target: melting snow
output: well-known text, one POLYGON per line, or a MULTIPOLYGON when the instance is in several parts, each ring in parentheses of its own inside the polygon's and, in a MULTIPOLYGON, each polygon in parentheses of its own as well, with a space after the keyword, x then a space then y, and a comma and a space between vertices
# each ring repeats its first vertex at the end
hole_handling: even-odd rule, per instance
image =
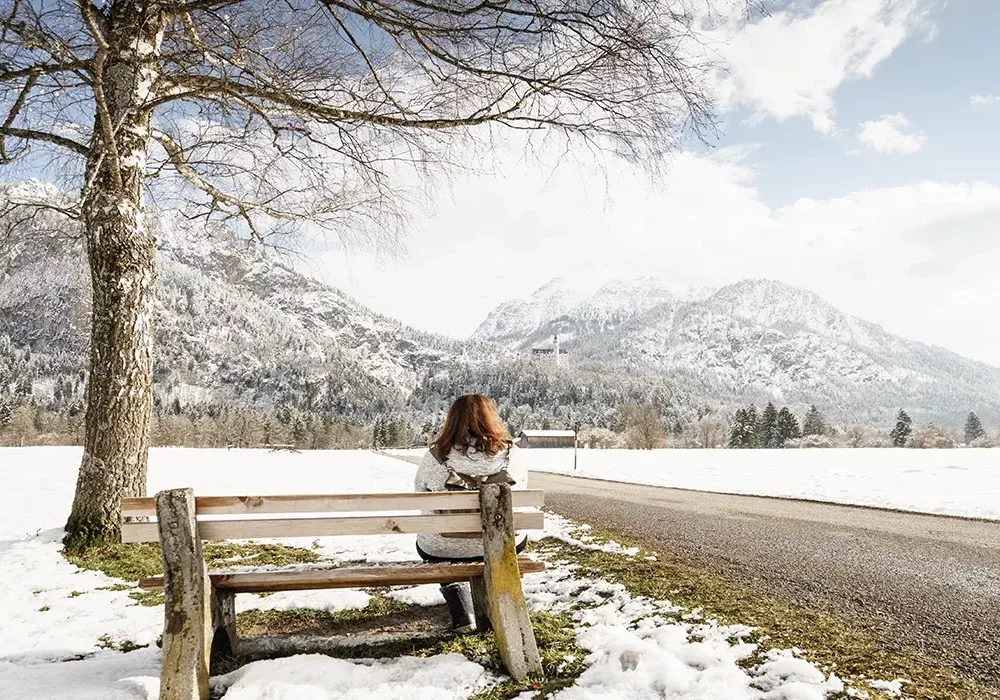
MULTIPOLYGON (((6 487, 0 494, 0 507, 9 516, 0 527, 0 615, 0 697, 21 700, 138 700, 157 698, 160 654, 154 643, 162 628, 162 609, 134 605, 126 591, 106 590, 117 581, 95 572, 78 570, 59 556, 59 529, 69 508, 81 450, 74 448, 0 448, 0 468, 6 487), (127 654, 100 647, 123 641, 149 645, 127 654)), ((524 577, 525 595, 532 610, 570 613, 575 621, 579 646, 586 651, 585 669, 576 684, 554 695, 561 700, 608 699, 819 700, 839 691, 844 684, 789 651, 771 652, 759 666, 745 670, 737 664, 757 648, 747 641, 749 627, 720 625, 666 601, 634 597, 621 585, 581 576, 572 565, 553 564, 545 572, 524 577)), ((424 699, 466 698, 502 680, 460 655, 349 661, 314 655, 299 655, 284 659, 255 662, 212 682, 226 700, 424 699)), ((264 451, 155 449, 150 453, 149 490, 191 485, 199 494, 223 494, 238 483, 248 493, 408 491, 415 466, 369 452, 268 453, 264 451)), ((315 541, 319 554, 339 560, 395 561, 414 558, 413 536, 324 538, 315 541)), ((318 608, 331 611, 364 606, 370 597, 362 591, 283 592, 267 597, 237 596, 238 609, 318 608)), ((600 548, 626 557, 635 553, 612 543, 598 545, 583 528, 557 517, 549 517, 546 533, 581 546, 600 548)), ((396 600, 424 606, 441 602, 436 586, 419 586, 392 592, 396 600)), ((311 540, 288 540, 289 545, 314 546, 311 540)))

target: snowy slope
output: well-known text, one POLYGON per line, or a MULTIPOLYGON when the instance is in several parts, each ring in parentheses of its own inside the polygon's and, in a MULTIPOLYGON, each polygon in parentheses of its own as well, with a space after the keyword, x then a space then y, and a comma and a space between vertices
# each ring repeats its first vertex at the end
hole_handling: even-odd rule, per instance
POLYGON ((648 279, 608 285, 569 311, 556 313, 521 335, 519 346, 526 349, 558 332, 571 360, 640 367, 660 373, 695 393, 724 402, 773 400, 793 404, 820 404, 831 416, 848 421, 884 423, 903 405, 916 419, 955 425, 972 409, 994 421, 1000 418, 1000 369, 967 359, 949 351, 893 336, 879 326, 844 313, 811 292, 768 280, 744 280, 709 293, 677 298, 648 279))
MULTIPOLYGON (((304 409, 328 410, 344 415, 378 411, 401 403, 416 383, 428 372, 470 357, 489 356, 492 350, 423 333, 376 314, 338 290, 301 275, 274 255, 261 253, 224 228, 197 226, 174 211, 151 211, 146 216, 158 236, 159 280, 155 322, 156 332, 155 395, 162 403, 225 402, 266 409, 285 402, 304 409)), ((23 391, 51 401, 55 385, 81 399, 88 333, 89 281, 80 242, 45 226, 43 221, 19 227, 16 247, 0 253, 0 385, 25 384, 23 391)))

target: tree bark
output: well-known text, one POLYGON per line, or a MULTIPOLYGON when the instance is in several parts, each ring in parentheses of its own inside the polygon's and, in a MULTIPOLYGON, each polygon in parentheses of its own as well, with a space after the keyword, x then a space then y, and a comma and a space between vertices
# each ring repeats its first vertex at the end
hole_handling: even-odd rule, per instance
POLYGON ((95 134, 87 164, 82 202, 93 297, 91 339, 84 449, 73 506, 66 528, 66 546, 76 548, 116 541, 120 538, 120 498, 145 495, 151 397, 152 351, 152 314, 157 278, 155 237, 148 230, 143 219, 143 187, 150 134, 151 112, 146 106, 156 74, 156 61, 165 21, 160 2, 116 0, 107 19, 95 19, 92 31, 102 37, 94 62, 95 134))

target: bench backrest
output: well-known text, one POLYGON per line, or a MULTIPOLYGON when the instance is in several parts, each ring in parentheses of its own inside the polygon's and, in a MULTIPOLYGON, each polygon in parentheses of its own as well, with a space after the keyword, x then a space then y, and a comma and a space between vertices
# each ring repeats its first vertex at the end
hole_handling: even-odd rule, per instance
MULTIPOLYGON (((429 492, 425 493, 244 496, 201 496, 195 498, 199 537, 204 540, 430 533, 469 534, 482 532, 482 521, 479 512, 479 494, 475 492, 429 492), (300 517, 305 514, 384 513, 394 514, 330 517, 300 517), (466 511, 459 513, 437 512, 433 514, 395 514, 400 511, 466 511), (280 514, 294 517, 272 518, 255 517, 270 514, 280 514), (223 516, 224 519, 203 519, 202 516, 223 516), (231 516, 255 516, 245 519, 231 516)), ((122 542, 155 542, 159 540, 158 524, 154 522, 124 522, 122 528, 122 542)), ((122 498, 122 518, 156 517, 155 499, 150 498, 122 498)), ((539 490, 511 491, 512 508, 544 506, 544 492, 539 490)), ((515 512, 514 528, 518 530, 542 529, 545 524, 542 512, 515 512)))

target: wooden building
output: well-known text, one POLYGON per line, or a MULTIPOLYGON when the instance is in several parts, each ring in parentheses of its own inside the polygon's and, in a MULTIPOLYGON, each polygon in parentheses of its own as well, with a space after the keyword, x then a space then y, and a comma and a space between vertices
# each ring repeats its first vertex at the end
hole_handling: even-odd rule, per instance
POLYGON ((570 448, 574 447, 576 436, 575 432, 571 430, 522 430, 518 436, 518 446, 522 448, 570 448))

